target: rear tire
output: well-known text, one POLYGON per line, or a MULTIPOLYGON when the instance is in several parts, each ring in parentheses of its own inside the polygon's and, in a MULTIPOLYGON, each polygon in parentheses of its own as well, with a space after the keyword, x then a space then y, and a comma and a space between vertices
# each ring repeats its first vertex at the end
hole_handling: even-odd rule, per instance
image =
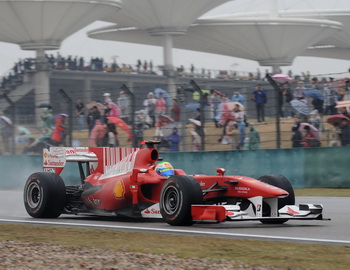
MULTIPOLYGON (((278 199, 278 209, 282 208, 286 205, 294 205, 295 203, 295 196, 294 191, 292 186, 287 178, 281 175, 264 175, 259 178, 260 181, 268 184, 282 189, 288 192, 289 194, 287 197, 278 199)), ((272 219, 270 220, 260 220, 261 223, 266 224, 282 224, 288 221, 288 219, 272 219)), ((270 207, 267 203, 263 203, 263 216, 271 216, 270 211, 271 213, 270 207)))
POLYGON ((175 226, 189 226, 193 224, 191 213, 191 204, 203 204, 203 195, 202 190, 197 180, 192 177, 183 175, 176 175, 170 177, 164 184, 161 191, 160 202, 160 211, 163 218, 168 224, 175 226))
POLYGON ((66 202, 66 193, 64 181, 62 179, 59 175, 52 173, 42 172, 34 173, 28 178, 24 188, 24 203, 27 213, 31 216, 35 218, 56 218, 60 216, 63 210, 64 206, 66 202))

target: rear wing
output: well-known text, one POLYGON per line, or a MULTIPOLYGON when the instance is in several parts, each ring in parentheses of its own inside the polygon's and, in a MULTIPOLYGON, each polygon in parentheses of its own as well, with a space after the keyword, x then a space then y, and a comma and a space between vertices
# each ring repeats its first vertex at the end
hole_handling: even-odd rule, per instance
POLYGON ((90 172, 99 172, 105 175, 102 177, 109 177, 129 172, 133 169, 137 154, 140 149, 139 148, 99 147, 50 147, 50 150, 44 149, 43 156, 43 171, 60 174, 64 168, 67 162, 90 162, 90 172))
POLYGON ((97 162, 98 159, 95 153, 91 151, 90 147, 50 147, 49 150, 44 148, 43 155, 43 171, 53 173, 60 174, 67 162, 97 162))

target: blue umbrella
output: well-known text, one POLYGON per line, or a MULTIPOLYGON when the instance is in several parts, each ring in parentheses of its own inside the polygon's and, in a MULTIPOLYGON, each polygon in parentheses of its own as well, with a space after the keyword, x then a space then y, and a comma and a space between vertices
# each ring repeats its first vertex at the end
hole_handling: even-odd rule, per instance
POLYGON ((322 95, 321 91, 313 88, 309 89, 304 90, 304 94, 312 98, 318 99, 320 100, 324 100, 323 93, 322 95))
POLYGON ((191 110, 198 110, 196 109, 200 108, 200 104, 198 103, 189 103, 185 105, 185 108, 191 110))
POLYGON ((308 115, 309 113, 309 109, 307 105, 303 102, 297 99, 293 99, 290 103, 295 111, 303 115, 308 115))
POLYGON ((167 91, 163 89, 159 88, 156 88, 154 91, 154 92, 157 98, 161 92, 166 101, 167 105, 167 106, 171 106, 171 98, 167 91))

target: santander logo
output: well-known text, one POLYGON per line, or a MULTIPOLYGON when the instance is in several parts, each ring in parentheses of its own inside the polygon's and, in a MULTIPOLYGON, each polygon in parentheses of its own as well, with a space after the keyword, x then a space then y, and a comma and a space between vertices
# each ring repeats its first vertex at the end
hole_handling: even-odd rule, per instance
POLYGON ((149 208, 145 210, 144 213, 147 214, 160 214, 160 210, 152 208, 150 210, 149 208))

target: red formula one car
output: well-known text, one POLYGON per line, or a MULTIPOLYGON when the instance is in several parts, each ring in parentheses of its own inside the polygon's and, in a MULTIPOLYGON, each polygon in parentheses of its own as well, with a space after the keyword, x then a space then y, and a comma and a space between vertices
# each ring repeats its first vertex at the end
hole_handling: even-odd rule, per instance
POLYGON ((257 220, 263 223, 283 223, 290 219, 323 219, 322 214, 323 207, 319 204, 302 204, 295 206, 295 200, 293 188, 285 177, 278 175, 266 175, 256 179, 244 176, 227 176, 224 169, 218 167, 216 176, 200 175, 188 175, 182 170, 173 168, 167 163, 161 162, 162 167, 158 167, 160 158, 158 151, 153 145, 159 142, 150 141, 144 143, 148 148, 133 148, 81 147, 74 148, 62 147, 53 147, 48 150, 44 149, 43 159, 44 167, 44 172, 33 173, 27 180, 24 190, 24 204, 29 215, 36 218, 56 218, 63 214, 86 214, 123 216, 139 218, 161 218, 171 225, 190 225, 196 222, 212 222, 257 220), (66 185, 60 174, 68 162, 74 162, 78 165, 80 184, 71 186, 66 185), (246 211, 251 205, 253 210, 250 216, 246 211))

